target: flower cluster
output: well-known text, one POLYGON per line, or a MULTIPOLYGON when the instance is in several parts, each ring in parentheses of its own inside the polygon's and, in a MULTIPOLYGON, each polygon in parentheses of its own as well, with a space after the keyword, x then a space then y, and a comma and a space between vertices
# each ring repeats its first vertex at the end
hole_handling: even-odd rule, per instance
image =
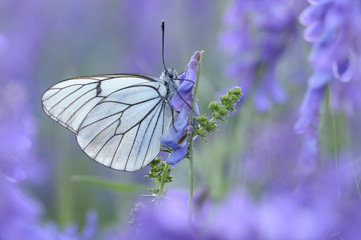
POLYGON ((358 1, 350 0, 322 0, 317 2, 312 1, 312 4, 304 10, 300 16, 300 20, 306 27, 304 38, 313 44, 312 52, 309 57, 315 73, 310 77, 309 85, 313 88, 319 88, 325 85, 331 78, 335 78, 345 82, 349 81, 354 77, 355 73, 360 72, 360 66, 357 60, 361 55, 361 28, 359 21, 361 14, 361 6, 358 1))
POLYGON ((361 209, 359 203, 359 197, 351 193, 356 190, 352 187, 354 166, 350 162, 341 166, 337 170, 330 168, 320 172, 312 181, 299 184, 294 191, 272 191, 256 197, 246 191, 233 191, 221 201, 214 201, 209 198, 206 191, 199 192, 194 198, 195 208, 194 220, 191 228, 187 224, 187 214, 184 210, 187 206, 187 193, 180 191, 169 191, 162 202, 157 203, 151 202, 145 202, 142 208, 138 208, 134 218, 135 225, 112 234, 112 239, 135 239, 139 240, 162 239, 201 239, 205 240, 218 239, 226 240, 237 239, 326 239, 357 239, 358 224, 350 224, 350 220, 354 222, 361 219, 361 209), (342 193, 340 198, 340 188, 342 193))
POLYGON ((311 172, 315 169, 318 149, 318 130, 321 107, 327 85, 331 79, 336 79, 340 81, 331 83, 330 93, 337 107, 345 103, 346 112, 353 113, 355 108, 358 108, 361 104, 358 94, 353 93, 352 89, 357 89, 361 87, 361 81, 358 81, 361 74, 361 27, 358 20, 361 19, 361 5, 358 1, 348 0, 322 0, 320 1, 312 1, 310 6, 303 11, 299 18, 302 24, 306 26, 304 34, 304 38, 313 44, 309 59, 313 68, 313 74, 309 77, 308 87, 301 108, 301 115, 295 126, 295 131, 304 135, 304 141, 303 152, 300 159, 300 164, 311 172))
POLYGON ((300 5, 297 1, 277 0, 270 1, 252 0, 234 0, 225 13, 225 29, 221 37, 221 46, 227 53, 231 61, 227 71, 229 76, 236 78, 247 96, 252 92, 254 93, 254 104, 257 110, 262 111, 267 111, 272 108, 273 102, 278 103, 282 103, 286 100, 287 95, 277 79, 276 74, 277 63, 289 45, 294 43, 297 32, 297 17, 300 5))

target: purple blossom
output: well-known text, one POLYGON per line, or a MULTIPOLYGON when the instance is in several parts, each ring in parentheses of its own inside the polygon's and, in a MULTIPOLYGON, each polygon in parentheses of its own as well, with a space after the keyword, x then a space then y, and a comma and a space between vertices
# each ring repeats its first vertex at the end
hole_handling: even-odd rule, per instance
POLYGON ((88 240, 93 239, 96 233, 98 225, 98 219, 97 214, 95 211, 91 210, 87 212, 86 219, 84 226, 82 231, 79 230, 77 224, 73 223, 68 224, 63 230, 59 230, 56 224, 48 223, 48 224, 44 226, 44 230, 48 235, 48 239, 72 240, 88 240))
MULTIPOLYGON (((301 13, 300 20, 306 27, 304 35, 305 39, 313 44, 309 58, 314 71, 309 80, 308 87, 308 92, 314 89, 322 89, 332 79, 337 79, 344 83, 357 80, 361 75, 361 27, 359 23, 361 16, 361 5, 358 1, 348 0, 323 0, 314 2, 301 13)), ((354 94, 340 95, 335 94, 337 102, 343 102, 342 98, 349 98, 348 102, 353 102, 353 107, 361 105, 359 97, 354 94)), ((333 84, 332 92, 342 92, 342 88, 347 88, 347 84, 340 84, 333 84), (337 90, 334 86, 337 86, 337 90)), ((303 104, 303 108, 307 107, 307 95, 303 104)), ((353 86, 360 84, 358 80, 353 86)), ((320 102, 318 108, 321 107, 320 102)))
MULTIPOLYGON (((172 165, 176 164, 185 157, 189 145, 187 137, 193 130, 192 126, 189 125, 189 120, 191 112, 190 106, 193 104, 193 100, 192 91, 196 77, 197 70, 199 63, 201 53, 197 51, 193 55, 188 65, 187 65, 184 73, 180 75, 179 79, 186 79, 181 81, 180 85, 177 91, 171 100, 170 103, 175 110, 180 112, 179 113, 178 117, 173 126, 171 126, 165 134, 161 136, 160 141, 165 145, 173 149, 171 154, 166 161, 167 163, 172 165)), ((198 109, 196 105, 195 112, 197 115, 198 109)))
MULTIPOLYGON (((344 164, 340 164, 337 168, 327 165, 309 178, 300 182, 294 189, 264 192, 255 199, 244 194, 231 193, 231 198, 238 198, 239 203, 248 204, 243 208, 248 209, 243 216, 237 216, 233 219, 228 219, 228 222, 235 223, 233 227, 247 225, 247 230, 248 236, 256 236, 247 239, 328 239, 333 234, 337 233, 346 239, 357 239, 359 235, 355 232, 358 227, 352 223, 361 217, 360 211, 359 196, 353 194, 357 187, 354 181, 355 167, 352 163, 352 158, 346 158, 342 156, 344 164)), ((236 211, 236 207, 230 209, 229 204, 223 204, 223 210, 231 216, 232 212, 236 211)), ((247 233, 243 233, 244 235, 239 235, 239 239, 247 233)))
POLYGON ((186 138, 188 131, 185 131, 188 125, 188 120, 190 112, 185 108, 183 108, 180 112, 177 119, 172 127, 169 128, 166 134, 162 135, 160 139, 163 144, 173 149, 173 151, 166 161, 168 164, 172 164, 173 165, 179 162, 186 155, 188 147, 188 142, 186 138), (178 144, 180 138, 181 139, 183 140, 179 143, 178 144))
MULTIPOLYGON (((361 90, 361 81, 358 80, 361 79, 361 74, 355 75, 355 79, 345 83, 338 81, 334 81, 331 87, 333 106, 335 110, 342 109, 349 116, 354 116, 361 107, 361 95, 359 94, 361 90)), ((361 61, 359 61, 359 66, 361 66, 361 61)))
POLYGON ((321 109, 322 101, 326 85, 330 80, 335 79, 340 80, 331 84, 331 95, 336 107, 340 108, 341 103, 345 103, 345 108, 348 113, 354 112, 361 104, 358 94, 353 93, 353 89, 358 89, 361 87, 359 79, 361 70, 361 28, 359 21, 361 18, 361 6, 360 2, 351 0, 323 0, 319 1, 311 1, 312 4, 303 11, 299 18, 302 24, 306 25, 306 29, 304 33, 304 38, 313 44, 309 59, 313 68, 313 74, 309 77, 308 87, 302 104, 300 117, 295 126, 295 132, 305 134, 304 141, 303 151, 300 157, 300 164, 311 172, 315 169, 318 149, 318 133, 319 117, 321 109))
POLYGON ((12 183, 5 179, 4 175, 0 174, 0 192, 1 196, 0 207, 0 239, 21 239, 25 236, 31 236, 37 239, 45 239, 44 234, 40 229, 38 225, 38 221, 39 217, 42 213, 43 209, 39 203, 21 191, 18 185, 14 183, 12 183))
MULTIPOLYGON (((188 193, 181 191, 168 191, 163 199, 155 201, 147 201, 144 198, 141 200, 142 204, 137 203, 137 208, 133 210, 134 219, 131 226, 128 226, 124 229, 116 229, 105 234, 101 239, 110 239, 114 240, 127 239, 135 240, 170 239, 200 239, 188 224, 188 213, 187 209, 188 193)), ((202 218, 196 218, 202 216, 196 214, 193 219, 201 222, 202 218)), ((197 196, 195 196, 196 201, 197 196)))
POLYGON ((238 80, 246 96, 250 93, 254 91, 254 104, 257 110, 262 111, 267 111, 271 109, 274 103, 284 103, 287 98, 287 94, 280 84, 277 78, 277 61, 279 61, 289 45, 293 44, 297 33, 297 17, 300 4, 295 1, 276 0, 270 1, 249 1, 234 0, 225 14, 224 20, 226 28, 221 36, 221 45, 227 53, 232 62, 228 67, 228 75, 238 80))
POLYGON ((84 240, 89 240, 94 236, 97 228, 97 215, 93 212, 89 212, 87 216, 87 221, 82 232, 79 232, 74 224, 70 225, 64 230, 60 231, 54 223, 42 223, 44 212, 43 206, 35 199, 26 194, 21 187, 20 184, 9 182, 4 175, 0 173, 0 192, 1 196, 0 207, 0 239, 6 239, 13 240, 28 238, 30 237, 34 239, 43 240, 51 239, 84 240))
POLYGON ((325 85, 330 78, 334 77, 342 81, 346 82, 351 80, 355 71, 354 64, 360 64, 354 58, 361 55, 361 27, 359 23, 361 15, 361 5, 358 1, 350 0, 323 0, 315 2, 304 10, 300 16, 300 20, 306 27, 304 38, 313 44, 312 50, 310 56, 310 61, 314 69, 314 74, 310 79, 310 87, 316 88, 325 85))
POLYGON ((335 236, 342 237, 346 239, 358 239, 358 224, 353 224, 361 219, 361 209, 359 197, 355 194, 354 167, 349 159, 344 158, 344 163, 335 168, 327 166, 307 180, 301 182, 291 189, 258 193, 256 197, 244 188, 243 191, 232 189, 225 198, 217 201, 210 199, 206 191, 194 198, 195 208, 194 218, 191 226, 188 226, 187 217, 187 194, 183 192, 168 192, 163 201, 157 203, 153 202, 147 202, 137 209, 135 224, 125 229, 114 232, 110 235, 106 234, 102 239, 135 239, 139 240, 154 239, 202 239, 206 240, 259 239, 268 239, 272 240, 285 239, 295 240, 310 239, 330 239, 335 236))
POLYGON ((322 103, 324 94, 324 88, 318 89, 311 89, 313 88, 307 90, 301 109, 301 116, 296 123, 294 127, 295 132, 299 134, 304 134, 303 147, 299 158, 298 165, 298 172, 303 175, 304 174, 308 174, 312 172, 316 169, 317 162, 318 148, 318 133, 320 113, 321 108, 320 107, 322 103))
POLYGON ((179 79, 186 79, 186 81, 181 80, 179 88, 178 88, 176 93, 173 97, 171 101, 171 105, 175 110, 179 111, 183 108, 188 109, 190 112, 189 106, 193 101, 192 95, 192 91, 194 84, 196 78, 197 68, 199 64, 200 54, 200 52, 195 52, 191 58, 191 59, 186 68, 184 73, 180 75, 179 79))
POLYGON ((16 81, 12 81, 0 80, 1 85, 3 90, 0 94, 0 100, 2 104, 2 107, 0 111, 0 140, 2 144, 0 146, 0 173, 7 177, 10 181, 20 181, 26 179, 38 179, 42 176, 45 177, 45 173, 39 174, 39 171, 43 172, 44 167, 34 154, 33 151, 34 140, 36 133, 36 124, 33 116, 29 110, 28 100, 24 86, 16 81))

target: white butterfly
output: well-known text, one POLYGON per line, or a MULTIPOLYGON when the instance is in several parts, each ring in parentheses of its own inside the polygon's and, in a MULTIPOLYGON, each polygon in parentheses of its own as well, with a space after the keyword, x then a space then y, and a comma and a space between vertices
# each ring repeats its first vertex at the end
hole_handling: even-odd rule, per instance
POLYGON ((42 106, 47 115, 63 126, 76 133, 77 142, 85 153, 97 162, 116 170, 133 171, 141 169, 157 156, 161 148, 160 138, 170 126, 176 113, 169 103, 179 85, 174 81, 178 76, 174 69, 167 69, 159 78, 140 74, 123 74, 101 75, 73 78, 57 83, 46 91, 42 97, 42 106))

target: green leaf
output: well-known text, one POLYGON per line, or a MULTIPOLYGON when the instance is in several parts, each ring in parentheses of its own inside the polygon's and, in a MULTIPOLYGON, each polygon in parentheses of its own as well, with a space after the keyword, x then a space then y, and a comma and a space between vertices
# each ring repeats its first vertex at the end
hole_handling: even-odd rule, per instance
POLYGON ((76 175, 71 177, 71 181, 76 182, 91 184, 99 186, 107 189, 114 190, 120 192, 128 192, 126 193, 138 192, 144 189, 144 186, 142 185, 130 183, 125 183, 119 184, 121 183, 113 182, 108 180, 90 176, 78 175, 76 175))

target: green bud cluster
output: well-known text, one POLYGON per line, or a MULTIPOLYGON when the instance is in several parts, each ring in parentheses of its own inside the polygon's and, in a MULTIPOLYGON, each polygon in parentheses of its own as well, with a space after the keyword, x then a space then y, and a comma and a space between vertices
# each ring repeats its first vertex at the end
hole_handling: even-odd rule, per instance
POLYGON ((215 119, 224 121, 224 117, 228 116, 227 115, 227 109, 219 103, 214 101, 213 101, 209 104, 208 108, 211 114, 215 119))
POLYGON ((227 91, 227 94, 221 97, 221 103, 225 109, 231 112, 235 111, 235 103, 240 100, 239 99, 242 94, 242 92, 240 88, 239 87, 235 87, 232 89, 227 91))
MULTIPOLYGON (((153 194, 157 194, 159 191, 160 186, 159 185, 161 182, 162 177, 165 166, 167 163, 164 162, 160 159, 162 158, 156 158, 147 165, 151 167, 149 171, 145 176, 146 177, 153 178, 156 184, 156 185, 154 188, 150 189, 153 194)), ((171 174, 171 168, 168 168, 168 170, 166 174, 166 178, 165 183, 169 183, 173 181, 173 177, 169 174, 171 174)))
POLYGON ((207 133, 218 131, 216 120, 226 121, 224 118, 229 114, 227 113, 235 111, 235 105, 239 100, 242 94, 240 87, 235 87, 229 90, 228 90, 226 94, 220 98, 220 102, 213 101, 209 104, 208 108, 211 115, 211 117, 203 114, 198 116, 194 118, 198 123, 193 125, 194 129, 193 136, 197 135, 206 140, 207 133))
POLYGON ((194 130, 195 135, 199 135, 200 137, 205 138, 206 136, 206 132, 213 132, 219 130, 217 129, 217 125, 214 118, 211 119, 207 116, 203 114, 193 118, 199 123, 195 125, 194 126, 195 132, 194 130))

